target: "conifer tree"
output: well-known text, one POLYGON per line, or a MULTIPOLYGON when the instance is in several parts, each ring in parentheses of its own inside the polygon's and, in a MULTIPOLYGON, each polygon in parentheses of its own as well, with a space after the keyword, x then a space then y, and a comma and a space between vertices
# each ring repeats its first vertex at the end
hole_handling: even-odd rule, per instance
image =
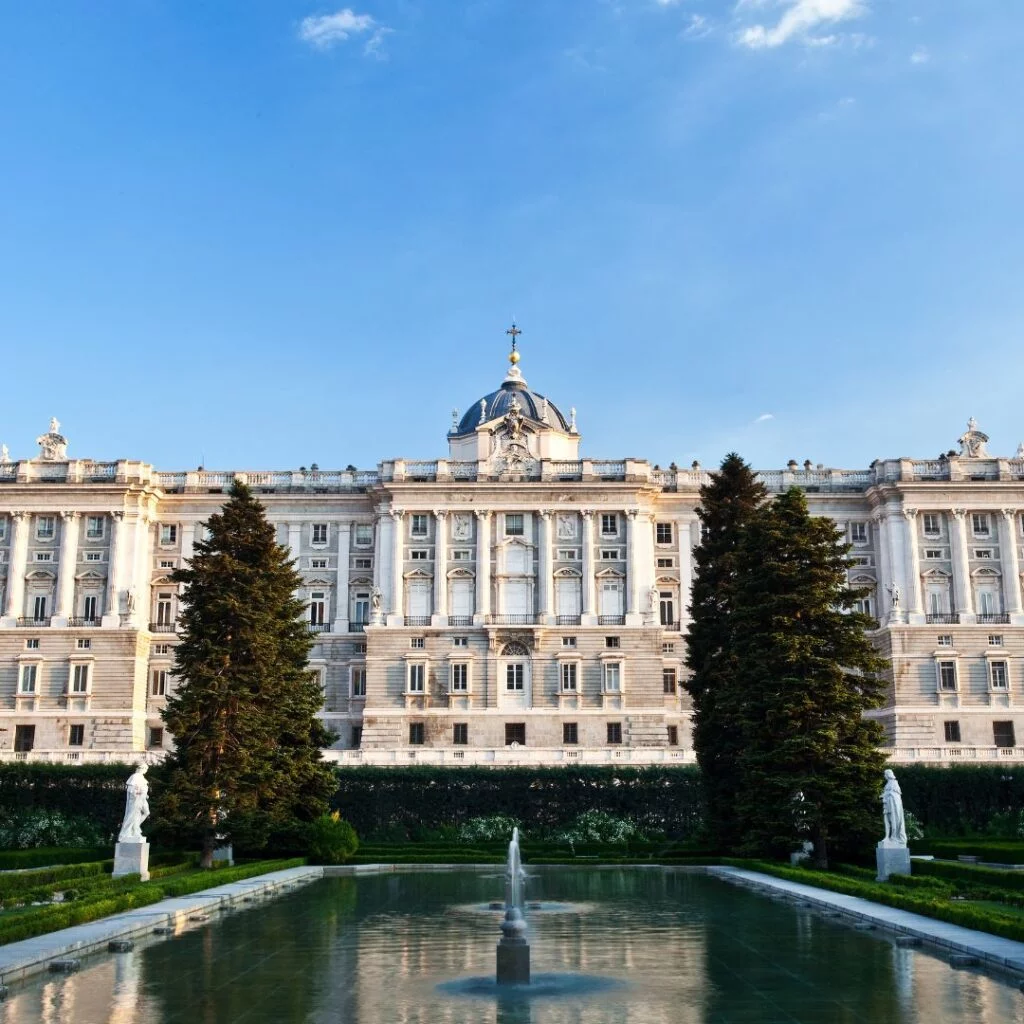
POLYGON ((193 559, 172 578, 182 585, 181 638, 175 652, 175 674, 180 681, 162 716, 176 743, 160 771, 158 822, 201 841, 204 867, 211 865, 214 847, 240 834, 256 845, 273 832, 322 815, 336 783, 331 769, 321 760, 320 751, 332 737, 315 716, 322 706, 322 693, 307 663, 312 640, 301 617, 304 609, 295 592, 302 582, 257 500, 245 485, 236 482, 221 512, 209 518, 207 539, 197 542, 193 559))
POLYGON ((846 853, 862 850, 878 829, 878 794, 884 763, 880 726, 863 714, 882 705, 884 684, 878 676, 887 663, 875 653, 864 631, 870 621, 852 608, 863 592, 851 589, 847 581, 850 547, 831 519, 810 516, 804 493, 795 487, 760 509, 746 525, 737 553, 733 613, 736 686, 742 694, 736 731, 740 744, 737 766, 741 781, 737 806, 744 853, 787 854, 802 837, 813 841, 815 863, 826 867, 830 848, 838 846, 846 853))
POLYGON ((694 553, 695 566, 687 641, 687 665, 692 675, 684 684, 693 702, 693 740, 705 794, 707 827, 713 841, 726 850, 736 845, 738 839, 735 806, 741 782, 736 771, 740 740, 736 726, 740 696, 736 686, 735 626, 733 609, 737 550, 744 526, 768 495, 746 462, 737 453, 729 453, 709 483, 701 487, 699 514, 703 538, 694 553))

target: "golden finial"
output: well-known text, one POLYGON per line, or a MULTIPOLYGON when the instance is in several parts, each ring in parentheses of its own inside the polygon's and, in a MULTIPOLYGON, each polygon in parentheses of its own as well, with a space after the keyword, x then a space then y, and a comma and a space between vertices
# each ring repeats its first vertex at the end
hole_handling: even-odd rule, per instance
POLYGON ((517 337, 523 333, 516 325, 514 319, 511 328, 506 330, 506 334, 512 337, 512 349, 509 356, 509 361, 514 367, 520 360, 520 354, 517 350, 517 337))

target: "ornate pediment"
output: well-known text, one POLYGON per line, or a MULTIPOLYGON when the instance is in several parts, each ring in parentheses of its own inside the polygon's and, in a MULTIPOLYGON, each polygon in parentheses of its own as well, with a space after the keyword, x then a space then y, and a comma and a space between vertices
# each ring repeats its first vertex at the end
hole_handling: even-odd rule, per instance
POLYGON ((404 579, 412 581, 423 580, 433 580, 433 574, 421 568, 417 568, 404 573, 404 579))
POLYGON ((609 567, 598 571, 595 575, 599 578, 624 578, 625 574, 623 570, 615 567, 609 567))
POLYGON ((475 574, 473 571, 463 568, 453 568, 447 574, 447 578, 451 580, 471 580, 475 578, 475 574))
POLYGON ((511 644, 520 645, 528 651, 532 651, 534 647, 534 637, 532 631, 498 630, 491 634, 489 645, 491 650, 503 651, 511 644))
POLYGON ((582 574, 581 571, 575 568, 566 566, 556 570, 553 574, 555 578, 581 578, 582 574))

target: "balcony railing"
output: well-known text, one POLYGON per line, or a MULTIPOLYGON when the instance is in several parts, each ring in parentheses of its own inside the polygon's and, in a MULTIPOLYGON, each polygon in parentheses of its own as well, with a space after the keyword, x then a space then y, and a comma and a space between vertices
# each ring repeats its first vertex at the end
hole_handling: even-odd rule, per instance
POLYGON ((467 627, 473 625, 473 616, 461 615, 450 615, 448 618, 448 625, 451 627, 467 627))
POLYGON ((929 624, 946 624, 944 625, 958 624, 960 620, 960 613, 928 613, 926 616, 926 622, 929 624))
POLYGON ((310 633, 318 633, 329 632, 330 628, 330 623, 323 623, 307 622, 307 631, 310 633))
POLYGON ((348 627, 348 633, 360 633, 365 631, 366 622, 362 620, 354 620, 349 622, 348 627))
POLYGON ((173 622, 150 622, 149 627, 149 631, 155 633, 172 633, 176 632, 176 624, 173 622))
POLYGON ((556 618, 556 624, 560 626, 579 626, 581 623, 581 615, 558 615, 556 618))
POLYGON ((95 627, 100 625, 101 618, 95 617, 70 617, 68 620, 68 627, 95 627))
POLYGON ((407 626, 429 626, 431 623, 431 616, 405 616, 404 623, 407 626))
POLYGON ((534 625, 537 617, 533 614, 493 614, 488 617, 488 623, 494 625, 534 625))
POLYGON ((666 631, 673 632, 681 632, 681 622, 677 620, 678 621, 661 621, 661 628, 666 631))
POLYGON ((600 615, 598 618, 598 624, 603 626, 610 625, 625 625, 625 615, 600 615))
POLYGON ((22 627, 48 627, 52 619, 48 616, 44 617, 19 617, 17 620, 17 626, 22 627))
POLYGON ((977 615, 977 622, 980 624, 994 625, 1009 624, 1010 618, 1008 613, 984 613, 977 615))

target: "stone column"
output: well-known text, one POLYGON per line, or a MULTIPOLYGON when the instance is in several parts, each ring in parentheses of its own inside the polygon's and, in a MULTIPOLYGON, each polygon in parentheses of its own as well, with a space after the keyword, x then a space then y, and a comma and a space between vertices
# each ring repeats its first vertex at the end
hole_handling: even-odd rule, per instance
POLYGON ((543 624, 549 622, 554 612, 554 590, 551 547, 552 543, 552 512, 548 510, 540 510, 538 514, 538 583, 539 603, 538 608, 539 622, 543 624))
POLYGON ((954 611, 960 613, 960 623, 973 623, 975 619, 969 564, 968 545, 966 526, 966 509, 952 509, 953 527, 951 533, 954 587, 954 611))
POLYGON ((302 523, 288 523, 288 545, 291 558, 297 569, 301 566, 300 557, 301 553, 302 523))
POLYGON ((337 525, 338 540, 337 555, 336 586, 336 613, 332 631, 337 634, 347 633, 348 629, 350 602, 349 588, 350 566, 351 522, 342 522, 337 525))
POLYGON ((694 549, 700 544, 700 519, 694 519, 680 522, 678 527, 679 539, 678 543, 680 576, 680 604, 679 617, 682 625, 691 618, 689 609, 692 602, 692 594, 694 575, 694 549))
POLYGON ((111 529, 107 581, 107 603, 101 626, 114 629, 120 625, 121 597, 123 582, 124 551, 126 538, 125 513, 119 510, 111 512, 111 529))
POLYGON ((392 520, 392 577, 390 614, 388 621, 388 625, 401 625, 404 620, 404 568, 403 553, 404 514, 402 509, 395 508, 390 510, 389 514, 392 520))
POLYGON ((491 613, 491 558, 490 527, 491 511, 478 509, 475 513, 477 522, 476 573, 475 615, 473 620, 477 624, 482 624, 486 622, 491 613))
POLYGON ((31 517, 29 513, 15 510, 11 514, 13 521, 13 531, 7 579, 8 583, 6 617, 8 625, 15 625, 15 620, 24 615, 24 602, 26 563, 31 517))
POLYGON ((447 576, 447 511, 435 509, 434 582, 432 625, 447 625, 448 607, 447 576))
POLYGON ((891 597, 887 589, 892 581, 892 569, 890 563, 888 541, 885 530, 886 514, 884 510, 875 512, 872 518, 875 533, 874 544, 878 562, 877 567, 876 610, 879 623, 883 625, 889 622, 892 617, 891 597))
POLYGON ((627 624, 639 624, 640 620, 638 616, 638 584, 639 562, 637 538, 637 522, 638 510, 632 509, 626 511, 626 606, 625 610, 627 624))
POLYGON ((593 523, 594 512, 590 510, 582 510, 583 562, 582 595, 582 625, 596 625, 596 613, 594 546, 593 523))
POLYGON ((195 535, 197 524, 193 521, 181 523, 181 563, 183 568, 186 562, 192 558, 194 554, 195 535))
POLYGON ((907 585, 905 599, 909 622, 911 616, 916 618, 920 616, 922 609, 921 577, 918 544, 918 513, 916 509, 904 508, 903 513, 905 520, 905 549, 907 557, 907 585))
POLYGON ((1018 616, 1024 613, 1022 606, 1019 553, 1016 526, 1018 512, 1013 509, 1003 509, 1000 521, 1000 541, 1001 559, 1004 582, 1004 594, 1006 602, 1006 609, 1009 614, 1018 616))
POLYGON ((62 511, 61 516, 62 520, 60 549, 58 568, 58 581, 53 626, 66 626, 68 618, 73 615, 76 561, 80 526, 80 513, 72 511, 62 511))
POLYGON ((140 621, 147 623, 146 617, 150 614, 152 605, 151 594, 152 563, 149 546, 150 530, 150 521, 145 512, 141 510, 135 522, 133 558, 130 564, 127 586, 135 598, 134 609, 128 611, 129 624, 137 628, 140 621))

